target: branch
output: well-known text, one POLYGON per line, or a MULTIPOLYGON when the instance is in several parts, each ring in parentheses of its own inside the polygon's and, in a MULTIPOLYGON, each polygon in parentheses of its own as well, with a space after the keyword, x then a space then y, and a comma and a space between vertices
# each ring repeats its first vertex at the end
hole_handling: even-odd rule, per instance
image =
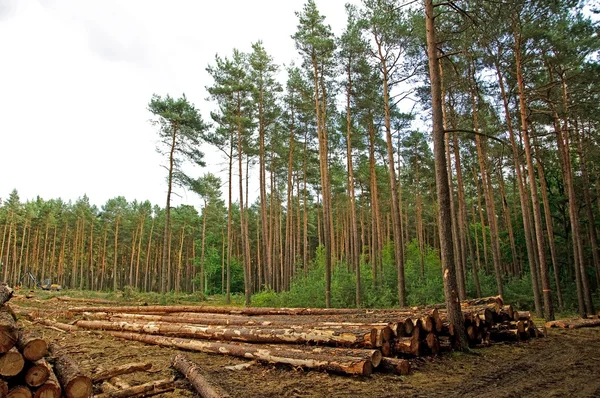
POLYGON ((448 129, 443 131, 445 134, 450 133, 462 133, 471 134, 484 137, 495 140, 503 145, 508 146, 509 144, 508 142, 497 137, 491 136, 487 134, 478 132, 472 130, 460 129, 448 129))

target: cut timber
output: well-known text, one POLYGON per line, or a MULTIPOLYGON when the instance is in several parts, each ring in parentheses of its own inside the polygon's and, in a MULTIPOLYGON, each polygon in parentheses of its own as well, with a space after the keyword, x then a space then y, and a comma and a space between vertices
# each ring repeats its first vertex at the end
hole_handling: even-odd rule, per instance
POLYGON ((51 354, 55 357, 55 368, 57 377, 67 398, 86 398, 92 395, 92 380, 82 372, 80 368, 64 350, 56 345, 53 344, 49 346, 51 354))
POLYGON ((88 312, 135 313, 167 313, 182 312, 203 313, 226 314, 234 314, 258 316, 263 315, 328 315, 345 314, 366 313, 366 310, 339 308, 279 308, 257 307, 245 307, 247 308, 233 307, 203 306, 155 306, 126 306, 104 307, 74 307, 69 310, 76 313, 88 312))
POLYGON ((7 393, 7 398, 32 398, 32 394, 33 395, 31 391, 28 387, 24 386, 15 386, 9 390, 8 395, 7 393))
POLYGON ((47 353, 48 349, 46 341, 36 334, 32 332, 20 331, 18 337, 17 346, 20 351, 23 355, 25 359, 34 362, 44 357, 47 353))
POLYGON ((44 359, 40 359, 30 365, 25 375, 25 382, 31 387, 38 387, 44 384, 50 378, 51 369, 44 359))
POLYGON ((419 339, 413 336, 409 337, 401 337, 394 340, 392 350, 393 354, 400 354, 405 356, 416 357, 422 355, 422 347, 421 343, 419 339))
POLYGON ((119 388, 112 384, 108 381, 103 381, 100 388, 101 388, 101 391, 105 394, 107 394, 115 392, 119 390, 119 388))
POLYGON ((8 393, 8 383, 4 380, 0 379, 0 397, 5 398, 8 393))
POLYGON ((161 394, 172 391, 176 388, 176 382, 172 379, 164 379, 162 380, 149 382, 144 384, 128 388, 129 389, 121 389, 97 395, 95 395, 95 398, 119 398, 140 397, 144 397, 161 394))
POLYGON ((0 284, 0 305, 2 305, 10 300, 13 295, 13 289, 11 289, 8 285, 4 284, 0 284))
POLYGON ((379 371, 391 373, 399 375, 409 375, 411 366, 409 361, 405 359, 391 358, 384 357, 381 362, 380 366, 376 369, 379 371))
POLYGON ((264 362, 285 364, 313 369, 324 370, 337 373, 367 376, 372 373, 373 367, 370 360, 362 358, 343 356, 335 357, 328 355, 316 354, 276 348, 277 347, 253 344, 235 343, 237 344, 187 339, 172 337, 120 332, 107 332, 110 336, 166 347, 171 347, 193 351, 225 355, 257 360, 264 362))
POLYGON ((62 390, 57 378, 53 370, 49 366, 49 377, 44 384, 43 384, 35 391, 34 398, 61 398, 62 394, 62 390))
POLYGON ((546 328, 558 327, 559 328, 569 328, 573 329, 587 327, 593 327, 600 326, 600 319, 583 319, 580 318, 576 319, 571 319, 552 321, 545 324, 546 328))
POLYGON ((77 321, 75 326, 87 329, 121 331, 141 333, 166 335, 180 337, 189 337, 214 340, 239 341, 257 343, 293 343, 297 344, 314 343, 352 347, 375 347, 377 340, 377 329, 373 328, 366 331, 358 329, 337 329, 261 328, 240 327, 235 328, 165 323, 157 322, 118 322, 96 321, 77 321))
POLYGON ((113 304, 116 302, 115 301, 104 299, 81 298, 74 298, 66 296, 56 296, 55 298, 60 301, 73 302, 95 303, 98 304, 113 304))
POLYGON ((186 354, 180 353, 172 356, 171 361, 171 366, 176 369, 184 375, 192 385, 202 398, 227 398, 231 396, 218 387, 210 383, 202 374, 202 372, 199 366, 188 358, 186 354))
POLYGON ((18 375, 23 369, 25 364, 23 356, 19 352, 16 347, 14 347, 5 354, 0 354, 0 375, 5 377, 9 377, 18 375))
POLYGON ((76 326, 62 323, 53 321, 43 318, 35 318, 35 322, 47 327, 56 329, 68 332, 71 332, 79 330, 76 326))
POLYGON ((140 371, 146 371, 152 368, 152 363, 129 363, 131 364, 120 365, 106 370, 102 370, 98 372, 92 376, 92 382, 95 383, 115 377, 121 375, 128 374, 140 371))
POLYGON ((14 314, 10 308, 7 304, 0 305, 0 354, 6 353, 12 348, 14 347, 17 341, 18 335, 14 314))

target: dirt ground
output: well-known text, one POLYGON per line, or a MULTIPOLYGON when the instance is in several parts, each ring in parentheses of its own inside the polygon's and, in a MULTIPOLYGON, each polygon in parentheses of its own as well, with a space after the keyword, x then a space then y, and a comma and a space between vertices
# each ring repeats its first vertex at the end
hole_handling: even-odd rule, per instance
MULTIPOLYGON (((225 366, 246 363, 243 359, 191 352, 187 354, 204 369, 209 380, 220 386, 233 397, 405 397, 525 397, 600 397, 600 328, 584 328, 572 330, 550 329, 547 337, 519 343, 496 344, 490 347, 473 350, 473 354, 451 354, 418 362, 409 376, 398 376, 375 373, 367 378, 343 376, 282 366, 257 364, 242 370, 226 370, 225 366)), ((121 340, 95 332, 84 331, 69 333, 45 328, 22 319, 24 327, 39 331, 48 340, 63 345, 86 371, 92 372, 98 367, 104 368, 134 362, 153 362, 151 371, 121 377, 132 385, 171 377, 175 374, 169 365, 169 359, 176 350, 121 340)), ((66 303, 55 300, 13 299, 14 306, 43 311, 50 317, 56 310, 64 310, 77 303, 66 303)), ((191 390, 179 389, 172 393, 162 394, 166 397, 195 397, 191 390)))

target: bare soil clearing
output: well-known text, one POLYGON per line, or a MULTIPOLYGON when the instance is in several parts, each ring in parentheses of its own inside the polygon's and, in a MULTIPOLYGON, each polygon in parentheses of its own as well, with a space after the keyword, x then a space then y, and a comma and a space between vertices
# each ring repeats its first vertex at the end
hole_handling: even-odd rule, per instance
MULTIPOLYGON (((591 397, 600 396, 600 328, 548 329, 548 337, 517 343, 496 344, 490 347, 474 350, 474 355, 457 353, 416 362, 411 375, 404 377, 376 373, 369 377, 348 377, 288 367, 258 364, 239 370, 229 370, 224 367, 248 362, 235 358, 191 352, 186 354, 201 366, 208 380, 226 391, 233 397, 390 397, 408 396, 429 397, 435 396, 480 397, 558 396, 591 397)), ((92 331, 61 332, 21 320, 31 329, 37 331, 49 341, 60 343, 81 366, 86 371, 93 373, 97 367, 105 368, 133 362, 153 362, 152 370, 121 377, 130 384, 134 385, 173 376, 174 372, 169 363, 172 354, 180 351, 121 340, 92 331)), ((46 318, 66 310, 74 303, 56 300, 13 298, 13 305, 42 312, 46 318)), ((192 390, 178 389, 171 393, 164 394, 165 397, 194 397, 192 390)))

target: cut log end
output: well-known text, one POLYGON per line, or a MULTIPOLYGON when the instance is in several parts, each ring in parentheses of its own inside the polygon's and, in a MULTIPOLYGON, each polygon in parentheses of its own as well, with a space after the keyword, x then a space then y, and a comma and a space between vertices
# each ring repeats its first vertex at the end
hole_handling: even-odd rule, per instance
POLYGON ((33 364, 27 371, 25 375, 25 381, 29 386, 34 387, 38 387, 44 384, 48 379, 50 375, 50 370, 46 365, 39 363, 41 364, 33 364))
POLYGON ((69 398, 86 398, 91 396, 92 392, 92 383, 90 378, 86 376, 80 376, 73 378, 65 388, 65 395, 69 398))
POLYGON ((15 346, 5 354, 0 356, 0 376, 9 377, 18 375, 23 369, 24 365, 24 359, 22 355, 18 351, 15 346))
POLYGON ((15 386, 9 390, 8 395, 7 393, 7 398, 32 398, 32 393, 30 389, 28 387, 24 386, 15 386))

